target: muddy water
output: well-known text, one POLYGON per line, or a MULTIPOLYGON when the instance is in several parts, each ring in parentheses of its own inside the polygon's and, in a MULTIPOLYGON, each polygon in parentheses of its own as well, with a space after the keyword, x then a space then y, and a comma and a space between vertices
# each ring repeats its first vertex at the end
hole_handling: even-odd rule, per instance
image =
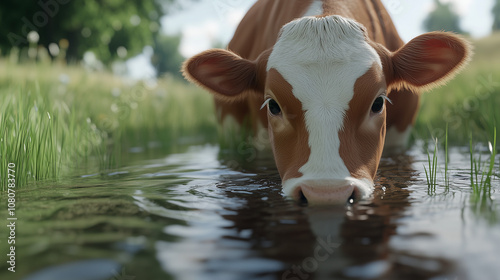
MULTIPOLYGON (((226 160, 215 146, 194 146, 181 153, 162 156, 152 160, 136 160, 120 170, 101 176, 91 174, 73 179, 61 185, 17 191, 16 273, 8 272, 5 260, 1 264, 0 279, 93 279, 346 279, 500 279, 500 224, 497 217, 500 210, 495 200, 499 198, 499 177, 494 177, 491 199, 474 200, 471 193, 468 149, 451 149, 450 187, 438 186, 434 189, 428 189, 423 168, 427 163, 427 156, 416 146, 404 155, 382 158, 375 194, 371 199, 343 207, 311 208, 300 206, 283 198, 279 186, 280 181, 270 155, 264 155, 250 162, 226 160)), ((6 243, 1 242, 2 253, 7 250, 6 243)))

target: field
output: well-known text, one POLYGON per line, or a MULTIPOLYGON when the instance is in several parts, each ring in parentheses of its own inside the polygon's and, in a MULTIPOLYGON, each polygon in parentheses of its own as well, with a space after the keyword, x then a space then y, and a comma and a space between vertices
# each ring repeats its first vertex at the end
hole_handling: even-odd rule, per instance
MULTIPOLYGON (((87 174, 105 171, 119 166, 123 156, 127 155, 131 151, 143 151, 174 148, 179 141, 195 141, 189 138, 198 135, 205 135, 205 140, 211 140, 216 135, 215 120, 211 98, 208 94, 184 82, 167 77, 154 82, 137 82, 121 80, 107 72, 90 72, 78 66, 67 66, 60 64, 34 63, 26 62, 19 65, 8 58, 0 59, 0 166, 4 167, 0 172, 0 177, 4 178, 4 172, 9 163, 15 163, 17 172, 16 181, 18 186, 32 185, 36 182, 56 179, 75 174, 87 174)), ((2 180, 1 187, 5 191, 6 181, 2 180)))
MULTIPOLYGON (((75 174, 97 173, 119 167, 122 159, 134 151, 154 153, 155 149, 173 149, 179 143, 214 141, 217 137, 217 128, 210 95, 182 81, 167 77, 156 81, 136 82, 120 79, 107 72, 91 72, 77 65, 67 66, 59 62, 28 62, 18 63, 16 58, 0 58, 0 167, 0 177, 4 178, 5 167, 10 163, 16 164, 18 186, 34 185, 39 181, 54 180, 75 174)), ((493 141, 494 128, 500 119, 497 108, 500 103, 500 65, 492 62, 500 61, 500 53, 496 50, 500 42, 500 33, 475 42, 475 54, 471 63, 460 75, 447 85, 424 94, 419 116, 413 135, 415 139, 444 139, 447 123, 449 128, 448 136, 450 145, 468 145, 471 137, 477 142, 493 141)), ((6 182, 1 181, 1 189, 5 190, 6 182)))

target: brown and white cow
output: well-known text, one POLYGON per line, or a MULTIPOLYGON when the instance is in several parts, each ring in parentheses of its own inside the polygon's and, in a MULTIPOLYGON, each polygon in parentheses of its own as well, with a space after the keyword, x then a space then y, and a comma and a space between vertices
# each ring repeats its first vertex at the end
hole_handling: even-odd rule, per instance
POLYGON ((373 189, 373 182, 384 146, 404 146, 418 109, 419 90, 441 84, 451 77, 466 64, 470 55, 469 44, 454 34, 442 32, 426 33, 404 44, 400 38, 387 12, 379 0, 259 0, 249 11, 240 24, 227 50, 211 49, 195 56, 184 62, 183 71, 186 78, 213 93, 221 122, 231 117, 242 123, 245 118, 250 119, 255 129, 260 124, 267 128, 277 167, 282 179, 283 191, 287 196, 313 204, 326 204, 345 203, 354 198, 368 197, 373 189))

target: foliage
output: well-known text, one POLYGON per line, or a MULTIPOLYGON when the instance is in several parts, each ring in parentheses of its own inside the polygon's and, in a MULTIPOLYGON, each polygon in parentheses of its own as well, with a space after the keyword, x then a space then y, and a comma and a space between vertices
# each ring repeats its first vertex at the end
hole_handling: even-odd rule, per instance
POLYGON ((460 27, 459 23, 460 19, 458 15, 454 12, 450 3, 443 3, 439 0, 435 0, 435 9, 428 15, 423 24, 426 31, 439 31, 441 30, 454 32, 464 34, 464 31, 460 27))
POLYGON ((155 38, 154 49, 154 53, 151 59, 152 64, 153 64, 157 71, 157 75, 160 76, 163 74, 168 73, 175 76, 180 76, 180 68, 184 58, 178 51, 180 43, 181 37, 179 36, 170 36, 161 34, 157 34, 155 38))
POLYGON ((500 30, 500 0, 496 0, 495 3, 494 8, 493 6, 492 12, 494 20, 492 28, 495 31, 500 30))
MULTIPOLYGON (((89 50, 94 52, 101 61, 108 63, 118 56, 117 51, 119 47, 123 47, 121 53, 121 58, 129 57, 140 53, 144 46, 153 43, 154 34, 159 31, 160 23, 160 18, 163 14, 162 4, 157 0, 88 0, 84 1, 54 0, 40 1, 20 0, 18 1, 0 1, 0 17, 2 21, 0 28, 0 34, 6 34, 0 38, 0 48, 2 53, 7 53, 13 47, 25 48, 28 44, 27 36, 30 31, 36 31, 39 35, 38 43, 46 47, 52 43, 62 43, 61 48, 68 43, 67 60, 78 60, 82 58, 84 53, 89 50)), ((164 4, 171 0, 163 0, 164 4)))

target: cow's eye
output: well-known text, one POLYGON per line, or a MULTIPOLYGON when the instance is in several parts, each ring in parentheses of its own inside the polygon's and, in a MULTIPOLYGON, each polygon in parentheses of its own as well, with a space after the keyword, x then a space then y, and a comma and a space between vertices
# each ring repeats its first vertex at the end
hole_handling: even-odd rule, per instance
POLYGON ((385 101, 385 98, 382 96, 378 96, 380 97, 377 97, 372 105, 371 110, 374 113, 380 113, 383 109, 385 101))
POLYGON ((273 115, 279 115, 281 113, 281 109, 278 104, 274 99, 270 99, 268 103, 269 112, 273 115))

